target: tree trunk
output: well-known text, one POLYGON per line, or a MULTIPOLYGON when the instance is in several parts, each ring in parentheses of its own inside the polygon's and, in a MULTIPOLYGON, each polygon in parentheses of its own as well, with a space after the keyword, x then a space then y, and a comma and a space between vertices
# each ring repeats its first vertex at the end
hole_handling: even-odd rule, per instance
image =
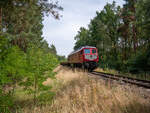
POLYGON ((136 53, 137 45, 137 39, 136 32, 136 28, 134 24, 133 25, 133 37, 134 43, 133 41, 134 47, 134 53, 136 53))
POLYGON ((126 62, 127 58, 127 37, 125 37, 125 42, 124 55, 124 59, 126 62))
POLYGON ((133 33, 133 39, 134 41, 133 42, 134 46, 133 44, 134 48, 134 52, 136 55, 137 43, 137 35, 136 34, 137 32, 135 23, 136 21, 135 14, 136 16, 136 7, 135 9, 136 0, 131 1, 133 0, 130 1, 133 2, 130 9, 133 14, 132 17, 133 25, 132 29, 133 33))
POLYGON ((0 9, 0 33, 2 30, 2 6, 0 9))
POLYGON ((34 105, 36 105, 36 101, 37 89, 37 77, 38 76, 34 75, 34 105))

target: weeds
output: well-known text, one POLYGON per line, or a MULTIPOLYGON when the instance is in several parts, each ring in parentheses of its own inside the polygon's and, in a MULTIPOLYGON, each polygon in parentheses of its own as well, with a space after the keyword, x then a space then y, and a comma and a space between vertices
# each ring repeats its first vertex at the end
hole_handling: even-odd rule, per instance
POLYGON ((26 113, 77 113, 150 113, 150 104, 148 99, 145 99, 138 94, 139 93, 136 94, 132 92, 130 87, 125 88, 119 85, 115 84, 112 85, 108 83, 105 83, 105 81, 101 80, 91 77, 87 76, 87 74, 88 73, 77 70, 74 72, 66 68, 60 67, 59 66, 57 70, 58 74, 56 76, 55 82, 50 79, 49 79, 42 84, 48 85, 52 85, 53 87, 52 91, 56 91, 56 94, 51 104, 45 104, 40 106, 36 106, 29 109, 28 107, 22 108, 22 110, 26 113))

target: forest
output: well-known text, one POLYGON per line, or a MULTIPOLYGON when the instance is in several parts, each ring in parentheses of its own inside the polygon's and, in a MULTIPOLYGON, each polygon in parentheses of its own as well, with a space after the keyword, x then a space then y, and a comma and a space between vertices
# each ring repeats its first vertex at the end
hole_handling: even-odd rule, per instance
POLYGON ((34 102, 36 105, 37 98, 42 99, 46 97, 40 95, 49 94, 51 98, 52 93, 48 90, 51 88, 43 85, 42 86, 42 82, 46 80, 47 77, 53 78, 54 76, 53 70, 59 62, 58 58, 59 59, 63 59, 63 57, 57 55, 56 49, 54 45, 49 45, 42 35, 43 21, 44 16, 50 15, 56 19, 59 19, 60 16, 58 12, 64 9, 58 5, 58 2, 50 2, 47 0, 0 0, 0 113, 15 112, 10 110, 16 109, 14 98, 14 94, 17 87, 21 87, 25 91, 32 95, 34 98, 34 102), (43 91, 43 93, 40 92, 43 91))
MULTIPOLYGON (((64 9, 57 2, 53 2, 48 0, 0 0, 0 113, 16 112, 15 110, 19 109, 14 98, 19 87, 23 92, 25 92, 33 97, 33 105, 46 103, 46 99, 51 100, 55 93, 51 91, 51 87, 43 85, 43 82, 48 78, 55 78, 55 74, 53 70, 59 63, 60 61, 65 59, 64 56, 58 56, 56 50, 55 45, 49 45, 42 35, 43 24, 42 22, 45 16, 51 16, 56 19, 60 19, 61 15, 58 13, 64 9)), ((113 69, 124 72, 139 73, 150 73, 150 35, 149 31, 150 27, 150 11, 149 13, 150 5, 150 0, 125 0, 123 7, 117 6, 115 2, 111 4, 106 4, 102 10, 96 12, 96 16, 92 19, 87 28, 81 27, 77 34, 74 38, 76 41, 74 48, 75 50, 80 47, 85 45, 94 46, 98 48, 100 58, 99 65, 102 68, 108 68, 113 69)))
POLYGON ((121 6, 117 6, 115 2, 111 3, 113 4, 108 3, 104 6, 103 10, 99 11, 96 12, 96 16, 92 19, 88 25, 88 28, 81 27, 77 34, 74 38, 76 41, 74 48, 75 50, 80 47, 85 45, 94 46, 98 48, 99 56, 99 66, 103 68, 115 69, 121 72, 128 72, 137 74, 138 73, 149 73, 150 71, 150 32, 149 34, 150 26, 150 11, 149 13, 150 5, 150 1, 148 0, 124 0, 125 4, 123 4, 122 8, 121 6))

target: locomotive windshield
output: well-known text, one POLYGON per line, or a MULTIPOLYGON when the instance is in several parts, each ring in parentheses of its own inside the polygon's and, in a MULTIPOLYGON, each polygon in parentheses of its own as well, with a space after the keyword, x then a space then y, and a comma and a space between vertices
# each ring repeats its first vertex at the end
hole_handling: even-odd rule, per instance
POLYGON ((86 54, 90 53, 90 49, 84 49, 84 53, 86 54))
POLYGON ((96 53, 96 50, 94 49, 92 49, 92 53, 96 53))

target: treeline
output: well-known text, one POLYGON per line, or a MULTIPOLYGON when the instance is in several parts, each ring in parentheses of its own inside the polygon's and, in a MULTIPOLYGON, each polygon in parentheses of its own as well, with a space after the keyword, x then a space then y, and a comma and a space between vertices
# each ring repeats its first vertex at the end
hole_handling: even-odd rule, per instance
MULTIPOLYGON (((58 11, 63 9, 59 6, 57 2, 55 3, 51 1, 51 3, 46 0, 0 0, 0 112, 14 112, 12 108, 17 107, 14 104, 14 93, 17 87, 21 87, 21 89, 29 93, 34 96, 34 102, 35 104, 38 96, 41 100, 45 98, 43 95, 42 91, 46 92, 49 91, 50 87, 41 85, 45 81, 47 77, 54 77, 54 73, 52 71, 56 66, 59 62, 56 54, 56 49, 54 45, 49 46, 47 42, 43 39, 42 35, 42 31, 43 25, 42 23, 44 16, 51 14, 54 18, 59 19, 60 16, 58 11)), ((48 94, 53 94, 49 92, 48 94)))
POLYGON ((115 69, 120 71, 137 73, 142 72, 149 72, 150 70, 150 32, 149 34, 150 26, 150 11, 149 13, 150 5, 150 1, 148 0, 124 0, 125 4, 121 7, 116 5, 114 1, 112 4, 106 4, 103 9, 104 10, 98 11, 96 13, 96 17, 93 18, 88 26, 88 28, 81 27, 78 33, 75 37, 76 42, 75 45, 74 49, 76 49, 82 46, 88 45, 92 46, 96 46, 98 49, 100 59, 99 64, 100 67, 104 68, 108 68, 115 69))

